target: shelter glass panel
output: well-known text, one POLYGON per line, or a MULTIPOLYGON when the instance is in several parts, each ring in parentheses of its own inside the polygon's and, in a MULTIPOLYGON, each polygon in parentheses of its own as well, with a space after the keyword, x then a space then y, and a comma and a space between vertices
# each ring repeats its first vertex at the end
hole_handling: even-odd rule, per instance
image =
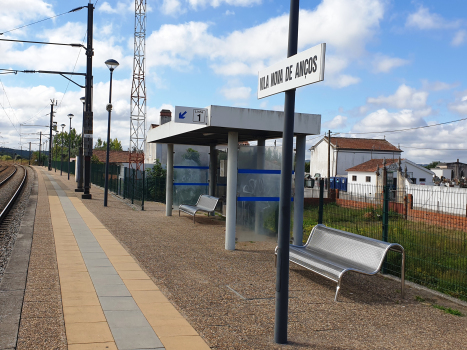
POLYGON ((209 166, 209 148, 207 147, 175 145, 174 150, 174 192, 173 197, 174 207, 182 204, 195 205, 200 195, 204 194, 208 194, 209 186, 208 178, 209 166))
POLYGON ((236 233, 238 241, 252 241, 277 240, 279 210, 280 188, 280 182, 282 154, 280 147, 258 146, 245 146, 239 148, 238 155, 237 196, 237 222, 236 233))

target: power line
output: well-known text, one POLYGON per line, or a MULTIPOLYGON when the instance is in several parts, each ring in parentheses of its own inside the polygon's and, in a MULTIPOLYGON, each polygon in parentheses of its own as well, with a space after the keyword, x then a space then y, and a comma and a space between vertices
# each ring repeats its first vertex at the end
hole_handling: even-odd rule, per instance
POLYGON ((390 130, 383 131, 365 132, 342 132, 339 134, 375 134, 388 133, 392 133, 408 131, 426 128, 438 126, 448 124, 454 123, 467 120, 467 118, 464 118, 456 120, 441 123, 423 126, 402 129, 390 130))
POLYGON ((23 28, 45 21, 51 19, 61 16, 65 14, 70 13, 81 10, 81 9, 85 7, 86 6, 82 6, 60 14, 37 21, 32 23, 15 28, 4 32, 0 33, 0 35, 17 30, 23 28))
POLYGON ((402 146, 405 148, 413 149, 428 150, 446 151, 467 151, 467 149, 453 148, 455 149, 441 148, 431 148, 413 147, 401 145, 402 146))

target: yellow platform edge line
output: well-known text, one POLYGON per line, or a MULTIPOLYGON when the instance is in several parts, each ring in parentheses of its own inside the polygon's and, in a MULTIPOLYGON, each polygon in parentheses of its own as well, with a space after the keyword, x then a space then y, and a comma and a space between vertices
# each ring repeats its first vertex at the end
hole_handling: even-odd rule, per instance
POLYGON ((73 234, 58 196, 54 195, 55 190, 47 188, 50 212, 55 214, 51 218, 58 264, 66 336, 69 349, 100 349, 104 346, 109 349, 117 349, 115 342, 107 322, 82 256, 73 234))
POLYGON ((159 290, 157 286, 141 268, 126 250, 84 204, 79 198, 73 197, 68 197, 89 228, 96 238, 117 272, 130 292, 133 298, 166 349, 167 350, 206 350, 211 349, 204 340, 163 294, 159 290), (132 265, 132 270, 125 270, 126 263, 132 265))

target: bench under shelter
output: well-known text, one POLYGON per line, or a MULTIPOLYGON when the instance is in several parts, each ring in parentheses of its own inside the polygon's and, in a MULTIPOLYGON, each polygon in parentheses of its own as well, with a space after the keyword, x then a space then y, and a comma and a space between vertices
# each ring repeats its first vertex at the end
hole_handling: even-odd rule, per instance
MULTIPOLYGON (((167 144, 166 216, 172 216, 174 201, 173 197, 174 177, 174 145, 209 146, 209 165, 207 170, 209 174, 209 195, 215 196, 217 176, 217 159, 216 146, 227 144, 226 194, 225 202, 226 208, 226 219, 225 250, 235 250, 237 207, 237 177, 239 176, 238 155, 239 142, 256 141, 258 146, 265 146, 266 140, 282 138, 285 117, 284 112, 276 111, 211 105, 205 108, 189 107, 176 107, 174 116, 169 121, 147 132, 147 143, 167 144)), ((296 163, 293 229, 295 244, 302 244, 304 193, 304 185, 306 136, 320 134, 321 128, 321 116, 316 114, 295 113, 294 124, 294 135, 296 139, 296 150, 295 157, 296 163)), ((244 200, 256 202, 264 199, 257 197, 250 197, 244 200)), ((254 171, 261 173, 261 162, 259 166, 254 171)))

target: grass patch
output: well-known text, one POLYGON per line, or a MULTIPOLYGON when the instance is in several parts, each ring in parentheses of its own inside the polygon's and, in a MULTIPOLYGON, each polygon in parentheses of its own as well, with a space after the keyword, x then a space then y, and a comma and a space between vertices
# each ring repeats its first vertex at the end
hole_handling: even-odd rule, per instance
POLYGON ((425 302, 425 299, 424 298, 419 296, 415 296, 415 299, 419 302, 425 302))
MULTIPOLYGON (((404 216, 390 211, 389 216, 388 241, 398 243, 404 247, 406 254, 406 279, 450 295, 463 300, 467 300, 467 275, 464 270, 467 265, 467 232, 442 227, 418 221, 406 220, 404 216)), ((340 207, 335 203, 324 204, 323 219, 323 225, 377 239, 382 240, 382 206, 368 204, 368 208, 356 209, 340 207)), ((312 228, 318 223, 318 206, 306 206, 304 212, 304 243, 307 240, 312 228)), ((401 254, 394 252, 389 252, 387 258, 387 272, 396 276, 400 276, 401 254)))
POLYGON ((437 309, 441 310, 449 314, 451 314, 457 316, 463 317, 464 315, 458 310, 450 308, 445 307, 437 304, 433 304, 432 306, 437 309))

